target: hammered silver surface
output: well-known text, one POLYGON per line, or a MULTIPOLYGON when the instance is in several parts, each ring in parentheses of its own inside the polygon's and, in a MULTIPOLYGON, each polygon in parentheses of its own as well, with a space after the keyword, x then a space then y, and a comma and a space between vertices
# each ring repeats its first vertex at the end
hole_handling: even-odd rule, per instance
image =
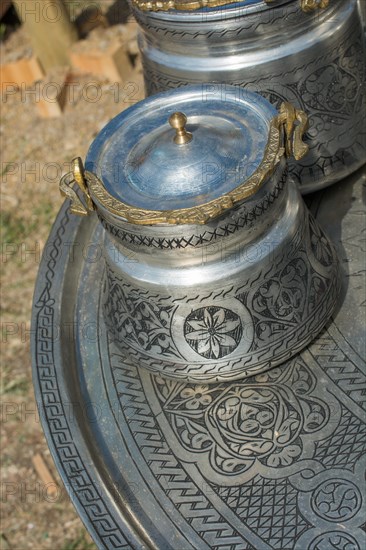
POLYGON ((51 233, 41 267, 34 297, 32 344, 34 385, 41 419, 54 460, 72 500, 99 548, 179 550, 202 549, 262 550, 347 549, 363 550, 365 546, 365 369, 365 236, 364 176, 358 173, 355 177, 311 198, 310 209, 333 240, 342 263, 343 295, 341 304, 332 321, 307 349, 280 367, 245 380, 209 386, 203 382, 198 385, 164 379, 132 366, 107 337, 101 309, 101 275, 104 268, 100 250, 101 228, 94 218, 80 219, 70 216, 67 207, 63 207, 51 233))

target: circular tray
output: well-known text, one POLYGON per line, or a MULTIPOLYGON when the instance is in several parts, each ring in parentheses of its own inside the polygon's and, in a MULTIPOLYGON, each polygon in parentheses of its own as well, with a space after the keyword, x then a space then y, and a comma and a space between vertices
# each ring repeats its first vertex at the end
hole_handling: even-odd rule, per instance
POLYGON ((66 204, 61 209, 46 246, 35 291, 33 311, 33 368, 35 392, 46 437, 61 477, 82 520, 100 548, 262 550, 274 549, 345 550, 365 548, 364 472, 365 422, 365 345, 363 336, 366 300, 364 255, 365 243, 364 210, 362 206, 363 174, 359 172, 354 177, 310 198, 308 204, 337 247, 340 256, 344 283, 341 304, 333 319, 313 344, 286 364, 260 375, 240 381, 207 386, 165 380, 130 365, 108 338, 100 310, 101 279, 104 266, 100 249, 101 229, 94 216, 81 218, 70 215, 66 204))

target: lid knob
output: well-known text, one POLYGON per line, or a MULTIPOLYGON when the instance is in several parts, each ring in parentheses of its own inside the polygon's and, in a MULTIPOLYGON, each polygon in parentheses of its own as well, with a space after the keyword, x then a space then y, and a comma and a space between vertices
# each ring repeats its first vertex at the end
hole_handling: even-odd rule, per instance
POLYGON ((169 118, 169 122, 170 126, 176 130, 176 134, 174 138, 174 143, 181 145, 189 143, 193 138, 192 134, 185 129, 185 126, 187 122, 187 118, 185 114, 181 112, 174 112, 169 118))

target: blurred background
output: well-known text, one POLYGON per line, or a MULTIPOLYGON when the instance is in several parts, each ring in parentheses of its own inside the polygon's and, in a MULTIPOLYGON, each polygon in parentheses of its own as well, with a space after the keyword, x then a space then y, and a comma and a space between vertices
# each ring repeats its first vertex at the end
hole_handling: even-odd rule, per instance
POLYGON ((30 354, 32 295, 41 257, 51 226, 62 203, 58 188, 60 177, 70 169, 70 161, 77 156, 84 158, 93 139, 110 119, 144 96, 142 74, 136 38, 136 24, 131 17, 126 0, 0 0, 1 116, 0 136, 1 142, 1 370, 1 550, 37 549, 76 550, 96 548, 77 515, 53 464, 42 430, 33 393, 30 354))

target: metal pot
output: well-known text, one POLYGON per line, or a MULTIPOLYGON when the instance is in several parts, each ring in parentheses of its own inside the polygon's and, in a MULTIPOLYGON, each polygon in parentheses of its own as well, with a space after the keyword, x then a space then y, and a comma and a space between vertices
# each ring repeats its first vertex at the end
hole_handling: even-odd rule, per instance
POLYGON ((213 90, 202 96, 201 87, 187 87, 149 98, 123 112, 110 122, 95 139, 87 155, 85 172, 77 159, 73 173, 64 176, 60 184, 62 192, 71 198, 73 212, 87 214, 95 209, 105 229, 103 248, 105 260, 103 301, 104 315, 111 335, 131 363, 171 377, 210 382, 239 378, 266 370, 288 359, 311 341, 328 320, 336 305, 339 289, 338 265, 333 247, 306 208, 296 186, 287 180, 287 156, 302 158, 308 150, 301 137, 306 129, 307 116, 285 102, 279 112, 263 97, 236 87, 229 88, 225 100, 213 90), (74 180, 78 182, 85 196, 84 204, 71 187, 74 180))
POLYGON ((297 163, 289 161, 291 178, 299 184, 303 193, 320 189, 344 178, 362 165, 366 157, 365 40, 357 0, 340 0, 336 2, 327 0, 251 0, 235 4, 222 0, 180 0, 158 1, 130 0, 134 15, 141 28, 139 40, 147 95, 191 83, 221 83, 237 85, 262 94, 278 108, 283 101, 290 101, 296 108, 306 111, 309 116, 309 129, 305 138, 310 147, 310 153, 297 163), (204 3, 205 9, 196 9, 204 3))

